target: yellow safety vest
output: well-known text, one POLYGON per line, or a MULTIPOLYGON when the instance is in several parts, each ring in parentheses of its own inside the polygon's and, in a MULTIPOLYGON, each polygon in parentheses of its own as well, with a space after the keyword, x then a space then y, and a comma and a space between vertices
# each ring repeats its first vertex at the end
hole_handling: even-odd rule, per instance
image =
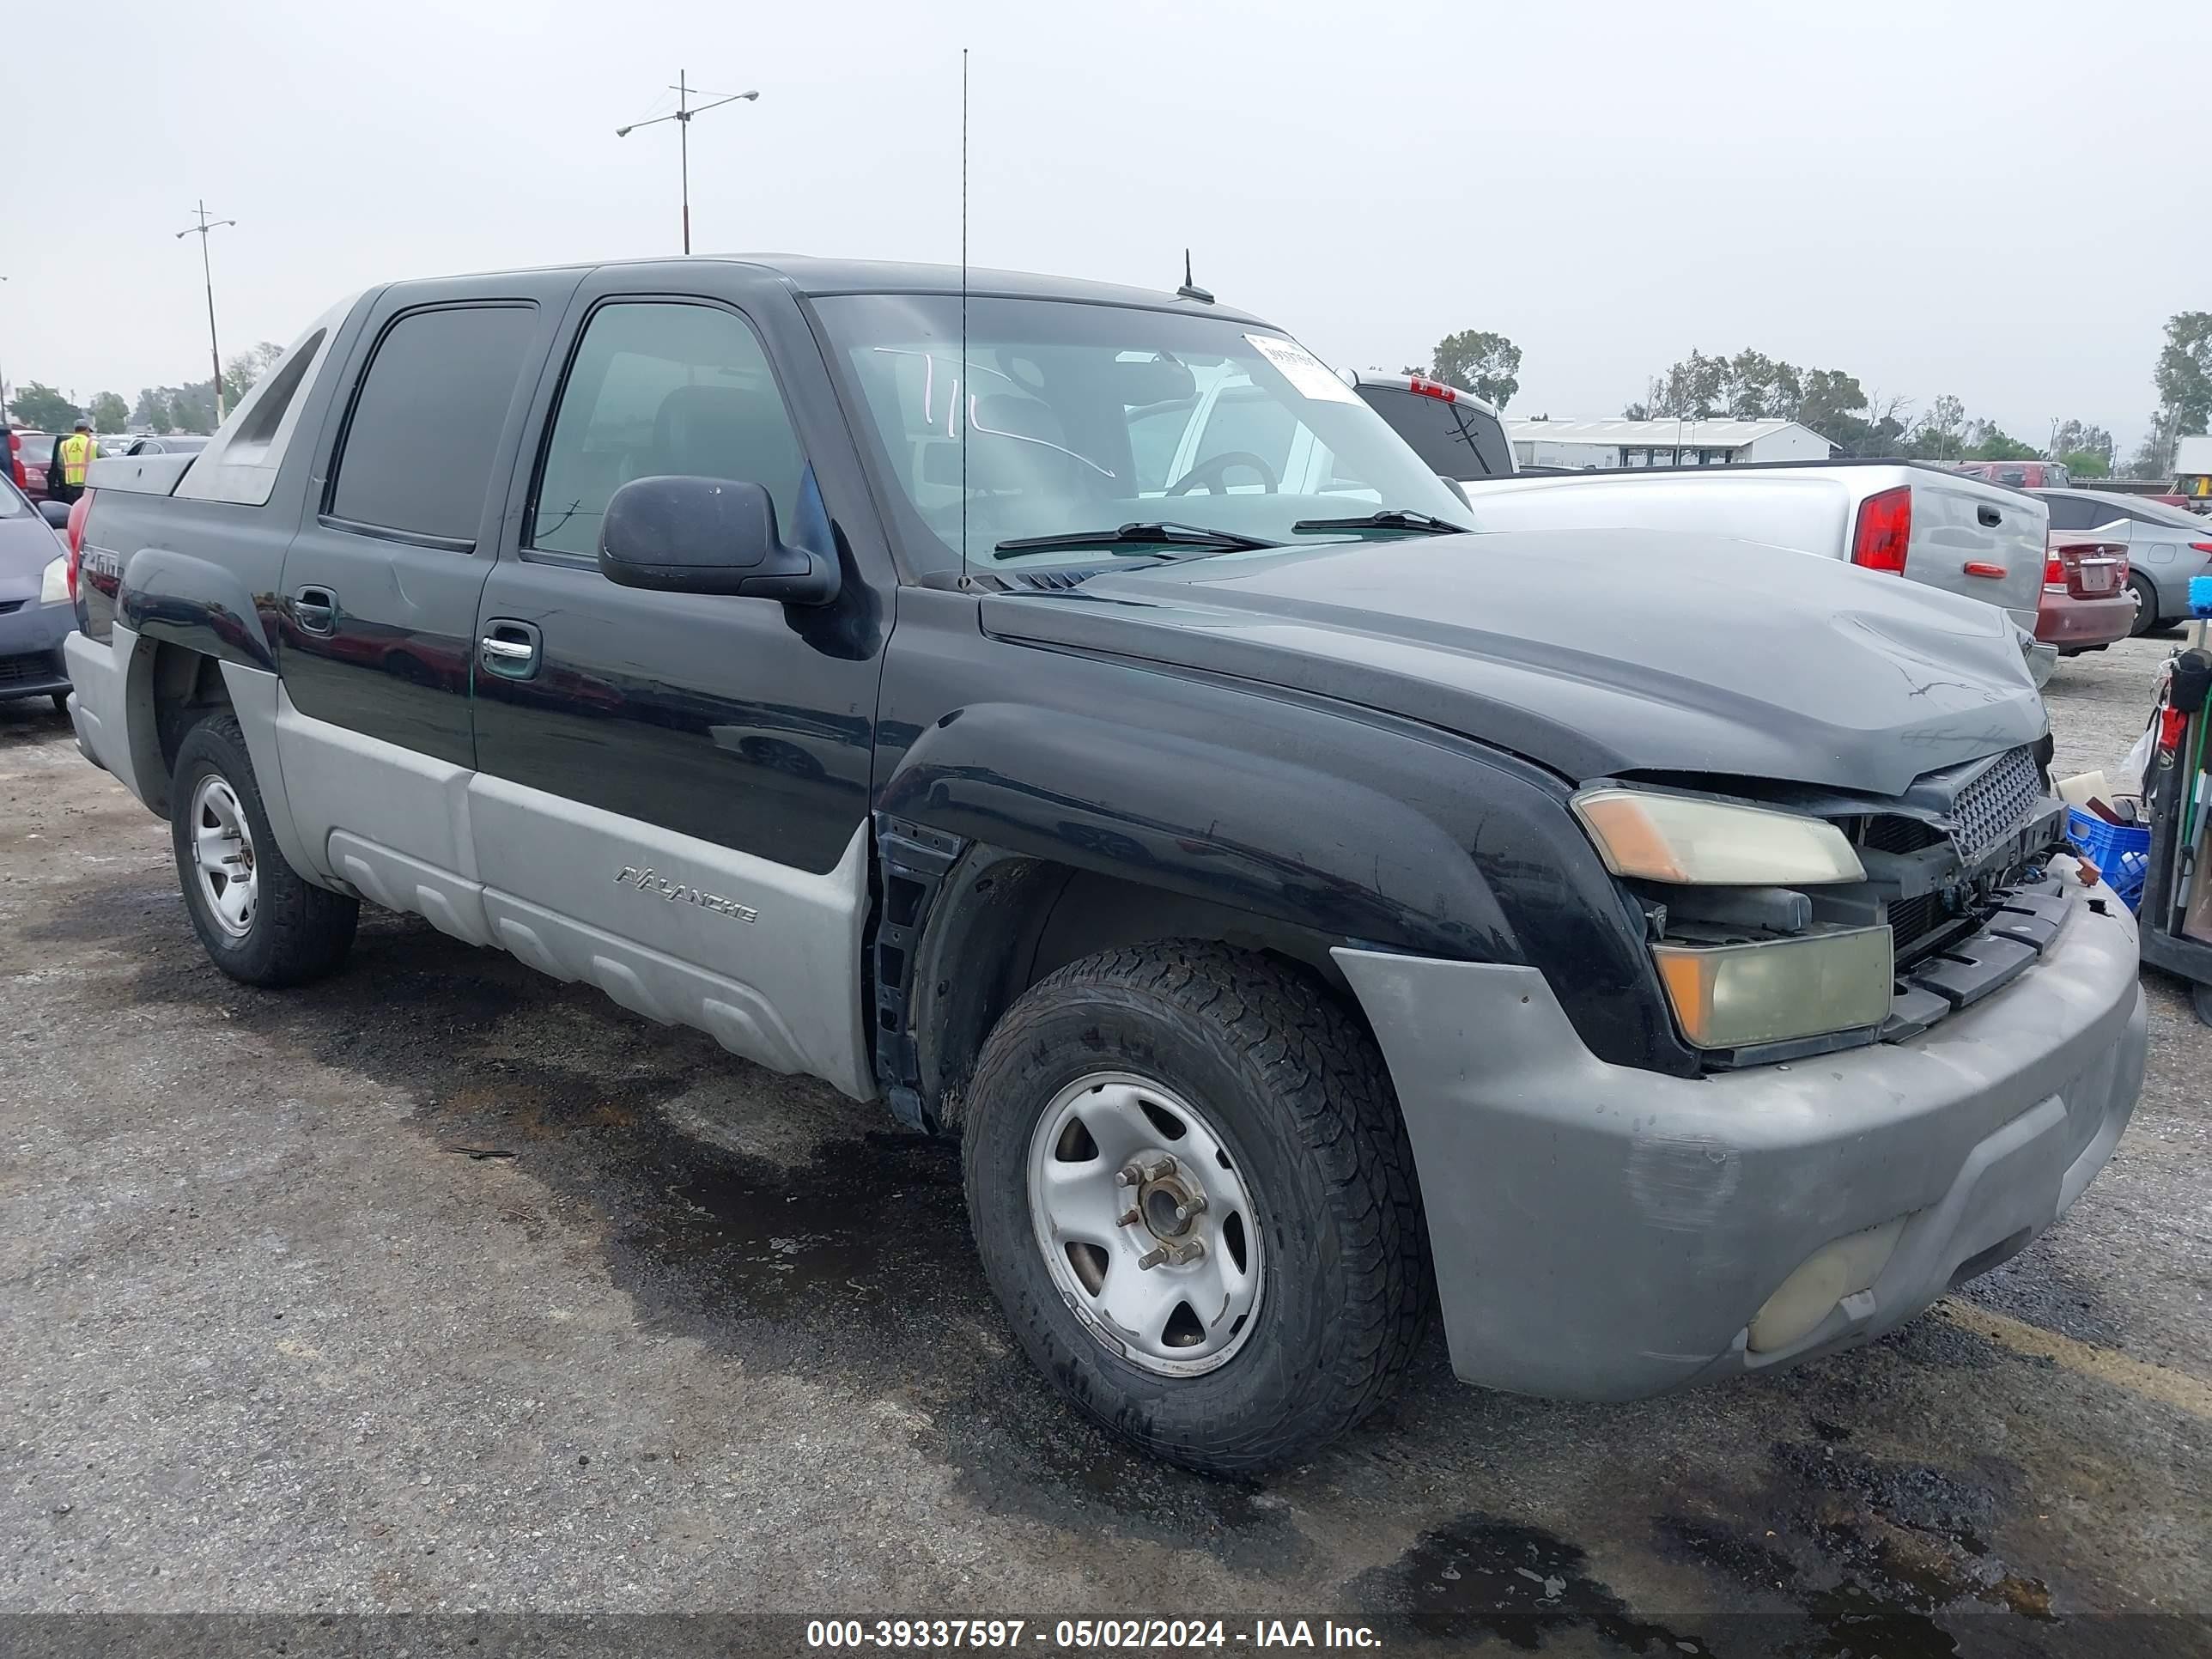
POLYGON ((97 447, 94 439, 88 434, 73 433, 62 440, 59 447, 63 465, 64 483, 72 487, 83 485, 89 461, 96 456, 97 447))

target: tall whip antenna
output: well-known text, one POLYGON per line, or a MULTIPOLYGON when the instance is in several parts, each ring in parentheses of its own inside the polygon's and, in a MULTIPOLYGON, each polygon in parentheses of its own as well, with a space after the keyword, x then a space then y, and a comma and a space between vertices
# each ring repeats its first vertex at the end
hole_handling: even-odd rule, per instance
POLYGON ((969 489, 968 458, 968 173, 969 137, 969 49, 963 46, 962 53, 961 148, 961 368, 955 394, 958 407, 961 438, 961 540, 962 578, 963 587, 967 581, 969 489))

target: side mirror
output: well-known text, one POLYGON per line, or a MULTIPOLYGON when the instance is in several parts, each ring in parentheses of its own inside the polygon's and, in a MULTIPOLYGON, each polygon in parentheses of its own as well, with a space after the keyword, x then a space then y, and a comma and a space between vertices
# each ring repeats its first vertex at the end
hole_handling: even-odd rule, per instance
POLYGON ((44 499, 38 504, 40 515, 48 525, 58 530, 66 530, 70 514, 70 504, 50 499, 44 499))
POLYGON ((597 559, 604 575, 618 585, 659 591, 765 598, 791 604, 820 605, 836 599, 842 578, 836 562, 780 542, 773 501, 766 489, 757 483, 704 477, 662 476, 635 479, 618 488, 609 501, 600 527, 597 559))

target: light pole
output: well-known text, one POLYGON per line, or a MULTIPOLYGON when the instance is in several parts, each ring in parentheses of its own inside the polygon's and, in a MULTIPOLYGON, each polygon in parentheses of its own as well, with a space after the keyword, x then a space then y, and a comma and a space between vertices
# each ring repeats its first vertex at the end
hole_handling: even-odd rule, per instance
POLYGON ((234 219, 210 220, 203 198, 195 209, 198 223, 175 234, 177 238, 197 234, 201 237, 210 328, 213 392, 216 410, 216 423, 220 427, 225 413, 222 371, 216 331, 216 314, 208 250, 208 236, 213 228, 237 225, 234 219))
POLYGON ((616 136, 623 138, 637 130, 673 119, 679 125, 679 161, 682 201, 683 252, 687 255, 691 252, 688 188, 688 130, 690 120, 698 114, 732 101, 757 101, 759 96, 757 89, 720 97, 708 103, 691 107, 688 102, 689 92, 687 74, 679 70, 679 82, 671 88, 679 93, 678 109, 673 113, 617 128, 616 136))

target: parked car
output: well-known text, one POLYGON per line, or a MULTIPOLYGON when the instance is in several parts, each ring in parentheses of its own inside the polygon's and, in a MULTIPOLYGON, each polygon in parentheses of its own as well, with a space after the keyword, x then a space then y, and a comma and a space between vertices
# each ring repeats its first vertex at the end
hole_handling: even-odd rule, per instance
POLYGON ((2053 541, 2062 536, 2122 545, 2128 556, 2130 568, 2125 576, 2137 600, 2132 630, 2140 635, 2190 615, 2188 592, 2191 578, 2212 573, 2212 523, 2185 508, 2149 499, 2080 489, 2036 491, 2048 509, 2053 541))
POLYGON ((10 481, 0 477, 0 702, 43 696, 51 697, 58 711, 64 709, 70 688, 62 645, 76 621, 68 590, 65 549, 40 507, 10 481))
POLYGON ((1964 462, 1950 464, 1950 470, 1963 476, 1971 476, 2010 488, 2035 489, 2070 486, 2071 481, 2069 471, 2063 463, 2044 460, 1993 462, 1964 462))
POLYGON ((2124 544, 2084 542, 2078 536, 2053 532, 2046 562, 2036 631, 2037 638, 2066 656, 2101 649, 2134 632, 2140 607, 2135 592, 2129 586, 2129 558, 2124 544))
MULTIPOLYGON (((103 459, 78 534, 73 708, 82 749, 170 825, 189 923, 224 973, 283 986, 337 971, 368 898, 866 1100, 913 1129, 957 1132, 981 1263, 1022 1346, 1078 1407, 1156 1454, 1224 1472, 1298 1457, 1370 1412, 1415 1349, 1433 1293, 1462 1377, 1521 1392, 1622 1401, 1864 1343, 2027 1245, 2103 1167, 2139 1092, 2147 1030, 2133 918, 2063 848, 2047 721, 2010 621, 1990 605, 1704 532, 1456 532, 1463 505, 1351 387, 1264 319, 1198 300, 1004 273, 846 262, 695 258, 388 284, 331 310, 270 370, 200 456, 103 459), (402 635, 466 659, 466 676, 417 678, 353 645, 402 635)), ((1900 562, 1938 527, 1954 557, 2004 556, 2040 504, 1933 472, 1925 515, 1876 508, 1876 554, 1900 562)))
POLYGON ((47 499, 47 474, 58 439, 58 434, 20 430, 15 434, 16 457, 21 474, 17 485, 33 503, 47 499))
POLYGON ((1514 476, 1516 468, 1496 408, 1474 393, 1424 377, 1347 371, 1341 377, 1438 476, 1459 483, 1514 476))
MULTIPOLYGON (((209 444, 210 437, 203 434, 146 434, 130 439, 114 453, 128 456, 197 453, 209 444)), ((109 453, 103 444, 103 453, 109 453)))
MULTIPOLYGON (((1586 471, 1546 477, 1530 475, 1463 486, 1472 526, 1481 531, 1637 529, 1699 532, 1812 554, 1980 599, 2004 610, 2019 627, 2037 675, 2046 677, 2056 654, 2035 643, 2048 516, 2039 502, 2019 492, 1929 466, 1881 460, 1586 471)), ((1642 605, 1642 589, 1587 596, 1585 605, 1642 605)))

